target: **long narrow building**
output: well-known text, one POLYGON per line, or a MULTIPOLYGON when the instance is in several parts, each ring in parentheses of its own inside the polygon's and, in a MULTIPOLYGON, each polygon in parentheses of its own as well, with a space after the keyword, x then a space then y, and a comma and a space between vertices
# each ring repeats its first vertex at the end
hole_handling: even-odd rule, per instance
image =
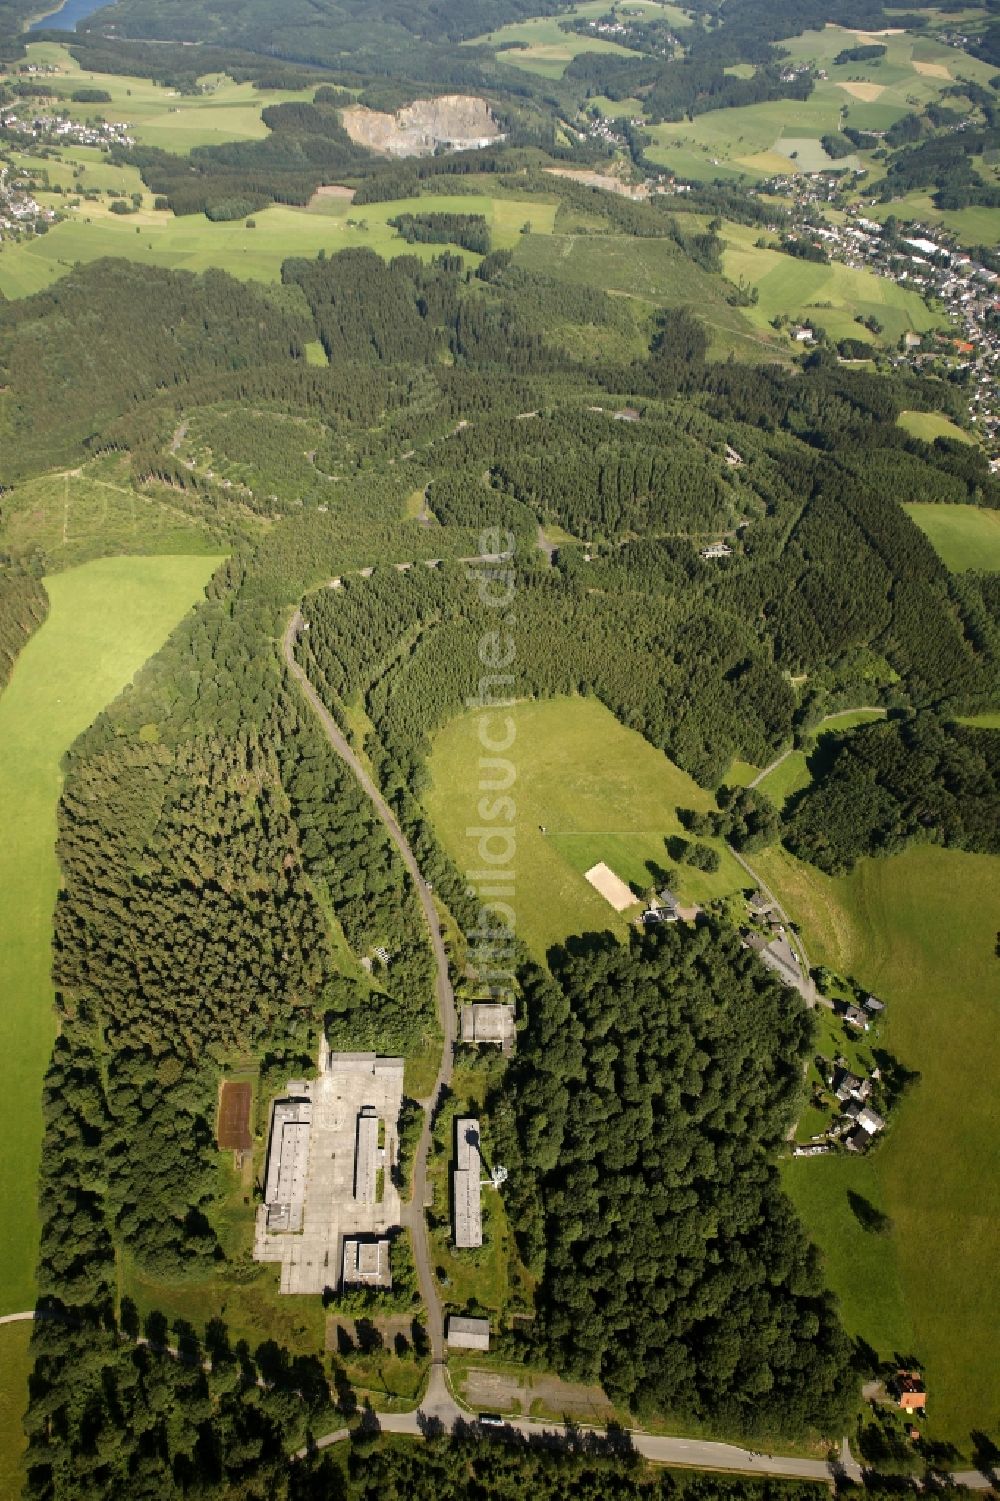
POLYGON ((480 1124, 476 1118, 463 1118, 456 1121, 456 1142, 455 1165, 452 1176, 454 1215, 454 1241, 456 1248, 467 1249, 482 1246, 480 1124))

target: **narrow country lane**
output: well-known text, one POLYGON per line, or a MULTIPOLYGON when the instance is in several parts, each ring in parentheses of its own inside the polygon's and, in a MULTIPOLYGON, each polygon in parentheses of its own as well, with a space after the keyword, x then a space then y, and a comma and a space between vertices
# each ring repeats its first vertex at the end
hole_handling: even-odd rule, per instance
POLYGON ((296 662, 294 649, 303 623, 301 610, 296 610, 284 632, 283 643, 284 660, 318 719, 332 748, 352 771, 390 835, 416 888, 428 927, 436 968, 436 999, 442 1035, 442 1056, 432 1093, 424 1102, 424 1123, 413 1165, 411 1199, 402 1212, 404 1223, 410 1231, 420 1291, 427 1310, 429 1339, 434 1367, 443 1367, 445 1352, 443 1311, 433 1272, 424 1206, 427 1201, 426 1167, 430 1143, 432 1117, 443 1088, 450 1084, 456 1028, 455 1001, 448 970, 448 962, 433 897, 396 817, 322 701, 303 668, 296 662))

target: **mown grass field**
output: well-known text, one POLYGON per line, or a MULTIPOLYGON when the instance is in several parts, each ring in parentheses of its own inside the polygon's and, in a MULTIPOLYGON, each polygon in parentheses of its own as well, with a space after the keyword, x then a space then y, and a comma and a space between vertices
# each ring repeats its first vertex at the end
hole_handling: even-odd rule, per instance
POLYGON ((67 748, 160 645, 201 592, 219 559, 174 556, 103 559, 47 578, 50 616, 23 650, 0 702, 0 804, 5 810, 4 840, 0 843, 0 881, 6 897, 0 911, 0 992, 6 999, 0 1014, 0 1132, 5 1146, 0 1158, 0 1223, 3 1227, 3 1253, 0 1257, 0 1313, 32 1307, 38 1232, 34 1209, 42 1130, 40 1089, 54 1033, 51 963, 52 916, 60 878, 55 856, 56 810, 61 784, 60 760, 67 748))
POLYGON ((927 536, 944 563, 953 572, 975 569, 994 571, 1000 570, 1000 513, 964 504, 949 505, 912 503, 904 505, 906 512, 927 536))
MULTIPOLYGON (((315 257, 321 249, 328 255, 349 247, 367 247, 388 258, 406 253, 430 262, 446 248, 437 244, 407 244, 386 220, 411 210, 484 214, 491 226, 494 248, 511 247, 519 242, 521 225, 530 220, 533 235, 543 236, 551 231, 557 204, 480 196, 446 196, 397 201, 354 209, 346 199, 321 199, 316 209, 275 204, 252 216, 253 228, 246 222, 212 223, 200 214, 180 217, 153 209, 147 193, 142 210, 133 215, 112 215, 106 203, 82 203, 69 219, 52 227, 46 235, 0 248, 0 292, 10 299, 32 294, 65 274, 77 261, 88 262, 104 256, 122 256, 144 264, 198 272, 216 265, 244 280, 278 281, 282 262, 291 256, 315 257)), ((472 267, 482 258, 454 247, 472 267)), ((61 198, 48 200, 56 207, 65 207, 61 198)))
POLYGON ((749 322, 764 330, 777 314, 823 328, 834 339, 849 337, 872 343, 895 344, 903 333, 912 330, 922 332, 940 325, 943 321, 928 309, 920 296, 875 273, 833 262, 826 264, 796 259, 781 252, 756 247, 760 230, 725 222, 721 233, 726 245, 722 262, 727 276, 737 283, 741 278, 759 290, 758 305, 742 310, 749 322), (857 316, 875 316, 884 332, 876 337, 855 320, 857 316))
POLYGON ((995 949, 1000 917, 1000 859, 923 846, 886 861, 865 860, 846 878, 832 880, 778 850, 755 856, 755 864, 800 925, 811 959, 857 978, 887 1002, 883 1045, 922 1077, 900 1104, 877 1151, 856 1164, 816 1159, 791 1164, 786 1181, 806 1223, 825 1254, 829 1282, 841 1299, 848 1325, 889 1356, 906 1339, 927 1370, 930 1433, 968 1449, 973 1428, 997 1434, 998 1400, 996 1354, 1000 1228, 994 1209, 1000 1195, 1000 1096, 993 1085, 1000 1065, 1000 996, 995 949), (889 1235, 860 1235, 845 1199, 848 1187, 883 1209, 893 1221, 889 1235))
POLYGON ((931 444, 940 436, 975 446, 976 441, 973 435, 958 426, 948 418, 939 413, 918 411, 903 411, 897 420, 899 425, 909 434, 931 444))
POLYGON ((21 1495, 22 1481, 20 1462, 25 1446, 22 1422, 27 1403, 27 1387, 31 1366, 29 1351, 31 1324, 26 1323, 0 1327, 0 1498, 4 1501, 14 1501, 21 1495))
MULTIPOLYGON (((666 845, 667 838, 685 837, 676 812, 678 806, 706 810, 714 806, 714 798, 635 732, 624 728, 596 698, 564 698, 519 703, 510 710, 517 734, 508 757, 516 766, 515 806, 517 930, 539 958, 572 933, 611 930, 623 938, 640 905, 620 916, 586 881, 582 872, 602 859, 623 879, 645 890, 655 882, 647 864, 677 871, 673 886, 682 902, 703 901, 738 890, 747 878, 720 845, 722 865, 714 876, 672 860, 666 845)), ((434 739, 424 804, 444 846, 462 871, 481 868, 475 841, 466 832, 482 823, 477 813, 479 769, 478 716, 469 713, 449 723, 434 739)))
MULTIPOLYGON (((780 807, 793 793, 803 790, 811 781, 807 753, 794 748, 759 784, 762 791, 780 807)), ((817 739, 833 733, 842 734, 858 725, 883 717, 884 711, 877 709, 857 709, 846 713, 834 715, 823 721, 817 729, 817 739)))
POLYGON ((238 84, 223 75, 207 75, 201 81, 206 92, 188 97, 143 78, 96 73, 82 69, 65 46, 53 42, 30 43, 26 50, 27 62, 56 65, 61 72, 44 80, 61 96, 62 106, 73 118, 85 120, 99 114, 107 119, 127 121, 135 138, 142 143, 185 154, 194 146, 263 138, 269 133, 260 116, 267 104, 311 99, 313 90, 294 91, 258 90, 251 84, 238 84), (74 103, 70 97, 73 91, 84 87, 101 89, 111 95, 111 103, 74 103))

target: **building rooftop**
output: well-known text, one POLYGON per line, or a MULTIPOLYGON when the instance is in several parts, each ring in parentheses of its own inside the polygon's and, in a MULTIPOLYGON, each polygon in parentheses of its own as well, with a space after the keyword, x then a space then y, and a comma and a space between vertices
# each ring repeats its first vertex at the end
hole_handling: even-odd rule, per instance
POLYGON ((490 1336, 490 1324, 488 1319, 462 1316, 449 1316, 447 1328, 447 1343, 452 1347, 485 1350, 489 1350, 490 1336))
POLYGON ((291 1081, 299 1086, 292 1097, 276 1100, 273 1107, 264 1200, 267 1210, 268 1229, 293 1231, 301 1228, 304 1203, 312 1111, 312 1104, 299 1081, 291 1081))
POLYGON ((515 1031, 515 1012, 513 1004, 503 1003, 476 1003, 463 1006, 461 1016, 461 1040, 466 1043, 495 1043, 506 1049, 513 1042, 515 1031))
POLYGON ((349 1238, 344 1241, 343 1270, 343 1286, 368 1286, 391 1287, 390 1242, 387 1238, 368 1240, 349 1238))
POLYGON ((480 1128, 478 1120, 473 1118, 456 1119, 456 1142, 455 1165, 452 1176, 454 1211, 454 1240, 457 1248, 474 1248, 482 1245, 480 1128))
POLYGON ((357 1202, 365 1204, 374 1204, 376 1200, 379 1148, 378 1150, 379 1119, 374 1107, 366 1104, 357 1116, 354 1182, 354 1197, 357 1202))

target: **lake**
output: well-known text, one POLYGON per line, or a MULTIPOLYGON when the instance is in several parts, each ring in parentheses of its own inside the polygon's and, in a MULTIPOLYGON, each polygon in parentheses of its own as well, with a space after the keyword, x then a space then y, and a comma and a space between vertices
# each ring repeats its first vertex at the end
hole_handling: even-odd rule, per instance
POLYGON ((65 0, 58 10, 32 23, 28 28, 28 32, 35 32, 51 28, 73 31, 79 22, 107 4, 109 0, 65 0))

